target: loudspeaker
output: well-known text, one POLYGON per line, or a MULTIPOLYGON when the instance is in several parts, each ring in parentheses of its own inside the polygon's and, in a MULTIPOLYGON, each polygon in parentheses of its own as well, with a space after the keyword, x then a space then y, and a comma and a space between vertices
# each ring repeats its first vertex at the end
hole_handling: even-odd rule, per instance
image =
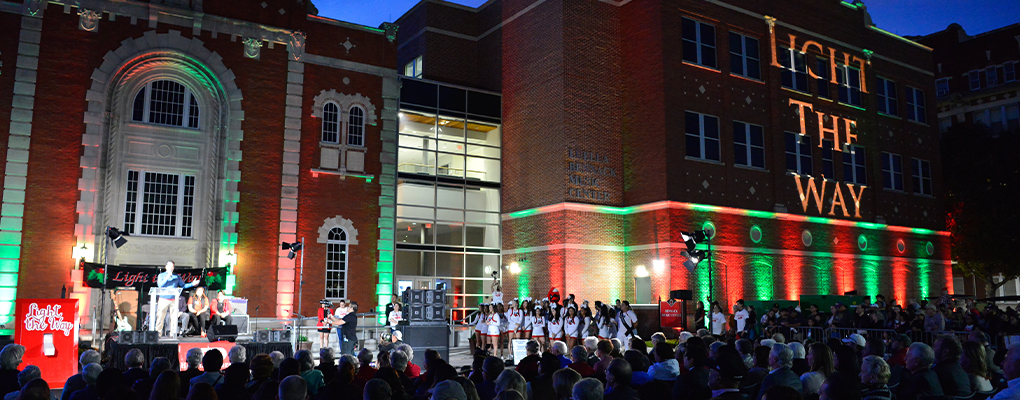
POLYGON ((425 321, 445 321, 445 306, 441 304, 439 305, 431 305, 425 306, 425 321))
POLYGON ((425 306, 419 304, 415 304, 407 307, 408 312, 407 319, 409 321, 421 321, 425 319, 425 306))
POLYGON ((237 325, 212 325, 207 336, 210 342, 214 342, 220 340, 224 340, 232 342, 235 342, 238 335, 238 330, 237 325))
POLYGON ((681 300, 693 300, 693 292, 690 290, 671 290, 670 293, 671 298, 681 300))
POLYGON ((273 342, 290 342, 292 339, 292 331, 284 329, 280 329, 278 330, 273 330, 273 342))
POLYGON ((118 338, 118 343, 129 344, 144 344, 157 343, 159 338, 158 333, 154 331, 121 331, 118 338))
POLYGON ((121 331, 118 338, 118 343, 131 344, 136 344, 136 335, 142 333, 137 331, 121 331))
POLYGON ((404 342, 415 348, 417 347, 428 348, 448 347, 449 343, 449 327, 445 325, 441 326, 423 326, 407 325, 399 326, 398 324, 398 328, 403 334, 404 342))
POLYGON ((424 299, 423 303, 440 304, 445 304, 445 290, 427 290, 424 299))
POLYGON ((158 332, 152 331, 144 331, 141 338, 143 343, 158 343, 159 337, 158 332))
POLYGON ((254 333, 253 337, 253 341, 257 343, 267 343, 272 341, 273 336, 273 332, 269 330, 259 330, 254 333))

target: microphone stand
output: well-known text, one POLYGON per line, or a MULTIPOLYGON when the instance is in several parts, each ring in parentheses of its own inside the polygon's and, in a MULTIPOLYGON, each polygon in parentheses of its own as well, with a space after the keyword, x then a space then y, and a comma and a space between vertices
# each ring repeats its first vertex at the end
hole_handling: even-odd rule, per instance
POLYGON ((254 320, 255 327, 253 333, 252 331, 253 341, 257 333, 258 329, 257 325, 257 313, 259 310, 260 306, 257 306, 254 311, 255 316, 256 318, 253 318, 254 320))

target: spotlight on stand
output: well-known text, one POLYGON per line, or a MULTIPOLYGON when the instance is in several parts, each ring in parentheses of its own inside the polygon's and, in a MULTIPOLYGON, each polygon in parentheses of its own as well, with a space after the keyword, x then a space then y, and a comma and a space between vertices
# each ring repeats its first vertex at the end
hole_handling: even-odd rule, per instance
POLYGON ((287 256, 289 260, 290 259, 294 259, 297 252, 302 250, 303 246, 301 242, 296 242, 292 243, 282 242, 282 250, 290 250, 287 256))
POLYGON ((128 242, 124 237, 130 234, 124 233, 113 227, 109 227, 106 233, 117 249, 121 247, 128 242))
POLYGON ((694 273, 695 269, 699 263, 703 260, 708 257, 709 253, 703 250, 697 250, 687 253, 688 259, 683 262, 684 267, 688 269, 689 272, 694 273))
POLYGON ((701 230, 702 231, 688 232, 681 232, 681 236, 686 245, 688 252, 693 252, 697 244, 705 241, 707 237, 705 231, 701 230))

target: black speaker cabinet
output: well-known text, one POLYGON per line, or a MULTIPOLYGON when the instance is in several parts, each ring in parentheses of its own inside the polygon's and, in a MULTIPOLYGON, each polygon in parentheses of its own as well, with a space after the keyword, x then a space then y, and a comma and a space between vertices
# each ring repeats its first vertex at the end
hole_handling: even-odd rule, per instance
POLYGON ((406 325, 397 327, 403 333, 403 341, 408 344, 413 348, 421 347, 428 348, 448 347, 450 334, 448 325, 434 326, 423 326, 406 325))
POLYGON ((136 336, 142 332, 134 331, 121 331, 119 334, 118 341, 119 343, 128 344, 136 344, 136 336))
POLYGON ((278 330, 273 330, 273 337, 272 342, 291 342, 292 338, 292 331, 285 329, 280 329, 278 330))
POLYGON ((273 336, 273 332, 269 330, 259 330, 254 333, 253 337, 253 341, 257 343, 267 343, 272 341, 273 336))
POLYGON ((211 343, 220 340, 224 340, 232 342, 235 342, 238 335, 238 329, 236 325, 212 325, 207 337, 211 343))
POLYGON ((141 338, 143 343, 151 344, 152 343, 158 343, 159 336, 158 332, 152 331, 143 331, 141 338))
POLYGON ((690 290, 671 290, 670 293, 671 298, 681 300, 693 300, 693 292, 690 290))
POLYGON ((413 322, 418 321, 424 321, 426 317, 425 316, 425 306, 420 304, 415 304, 407 307, 409 313, 407 317, 408 320, 413 322))
POLYGON ((445 320, 445 306, 440 304, 441 305, 431 305, 425 306, 425 320, 433 322, 440 322, 445 320))
POLYGON ((445 290, 427 290, 424 299, 423 303, 438 304, 445 304, 445 290))

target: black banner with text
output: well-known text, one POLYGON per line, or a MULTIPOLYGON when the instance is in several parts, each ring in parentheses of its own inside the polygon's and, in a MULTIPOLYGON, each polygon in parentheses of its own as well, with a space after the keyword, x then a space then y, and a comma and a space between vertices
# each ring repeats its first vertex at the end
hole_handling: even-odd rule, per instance
MULTIPOLYGON (((133 287, 138 288, 144 285, 149 287, 156 286, 157 276, 163 271, 163 267, 149 266, 129 266, 107 265, 104 270, 104 264, 90 263, 83 261, 79 263, 83 270, 86 286, 96 288, 114 288, 133 287)), ((226 281, 227 268, 197 268, 178 267, 173 271, 187 283, 197 279, 201 281, 200 285, 211 291, 224 289, 226 281)))

